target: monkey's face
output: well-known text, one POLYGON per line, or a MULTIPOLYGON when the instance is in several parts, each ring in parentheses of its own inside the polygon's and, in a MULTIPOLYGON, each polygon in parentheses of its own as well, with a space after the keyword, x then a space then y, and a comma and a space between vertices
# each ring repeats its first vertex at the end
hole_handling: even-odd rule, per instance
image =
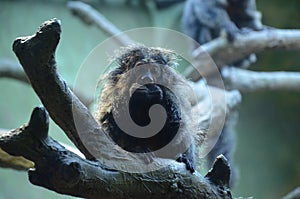
POLYGON ((112 111, 113 120, 117 125, 120 130, 117 135, 111 132, 109 133, 115 141, 126 150, 138 152, 149 151, 155 151, 168 144, 176 135, 181 123, 181 107, 178 98, 172 90, 173 84, 171 84, 175 76, 174 71, 171 71, 169 66, 155 63, 150 63, 140 60, 135 63, 132 68, 120 74, 113 88, 116 89, 110 99, 113 100, 112 105, 112 111), (121 140, 125 140, 129 143, 121 143, 120 138, 121 135, 128 138, 121 140), (126 144, 131 143, 129 147, 126 144))
POLYGON ((189 124, 184 122, 189 116, 190 107, 189 96, 191 93, 186 82, 170 65, 177 64, 171 57, 171 52, 156 48, 139 48, 127 52, 118 58, 118 67, 109 73, 101 94, 98 112, 99 121, 104 129, 119 146, 128 151, 137 153, 152 152, 161 157, 177 157, 177 155, 185 151, 190 144, 190 135, 182 129, 189 124))
POLYGON ((162 86, 167 83, 163 78, 165 71, 166 66, 154 63, 137 62, 135 66, 129 71, 122 76, 119 81, 124 87, 124 91, 126 94, 122 97, 126 96, 121 103, 123 107, 127 108, 126 104, 128 104, 130 116, 135 123, 140 126, 147 126, 151 121, 149 114, 149 110, 153 105, 158 104, 163 106, 166 96, 165 90, 165 86, 162 86))

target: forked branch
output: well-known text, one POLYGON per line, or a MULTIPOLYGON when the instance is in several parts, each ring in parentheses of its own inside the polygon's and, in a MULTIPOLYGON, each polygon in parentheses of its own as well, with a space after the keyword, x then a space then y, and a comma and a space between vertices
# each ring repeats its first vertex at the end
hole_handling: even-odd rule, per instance
POLYGON ((151 172, 137 174, 118 171, 111 171, 103 168, 103 166, 97 162, 86 160, 67 150, 57 142, 48 136, 48 115, 46 111, 43 107, 36 107, 33 112, 30 120, 28 124, 4 134, 0 135, 0 147, 9 153, 13 155, 23 156, 35 163, 35 168, 29 171, 29 179, 33 184, 53 190, 59 193, 80 197, 89 198, 112 198, 116 199, 121 198, 150 198, 154 199, 167 198, 203 198, 208 199, 230 197, 230 191, 226 188, 226 184, 228 185, 228 177, 230 172, 228 164, 225 158, 221 156, 217 159, 213 168, 204 179, 199 173, 192 174, 186 170, 184 165, 176 162, 170 166, 151 172))

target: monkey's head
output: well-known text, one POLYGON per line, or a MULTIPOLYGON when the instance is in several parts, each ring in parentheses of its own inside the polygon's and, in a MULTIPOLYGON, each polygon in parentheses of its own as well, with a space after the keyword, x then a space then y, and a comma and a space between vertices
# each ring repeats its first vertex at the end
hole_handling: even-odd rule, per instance
POLYGON ((177 57, 175 53, 169 50, 158 48, 153 48, 142 46, 136 46, 132 47, 124 48, 114 61, 118 67, 109 72, 104 80, 103 88, 99 98, 97 118, 101 125, 117 144, 126 150, 134 152, 142 152, 155 151, 166 145, 175 139, 175 144, 179 145, 183 142, 191 143, 190 135, 181 135, 177 133, 187 125, 192 102, 191 91, 185 79, 178 74, 172 67, 176 64, 177 57), (137 133, 133 135, 134 128, 138 129, 137 133), (156 126, 150 126, 154 122, 158 122, 156 126), (158 125, 160 129, 155 129, 158 125), (148 128, 141 128, 139 127, 150 127, 148 128), (120 127, 125 124, 124 128, 120 127))

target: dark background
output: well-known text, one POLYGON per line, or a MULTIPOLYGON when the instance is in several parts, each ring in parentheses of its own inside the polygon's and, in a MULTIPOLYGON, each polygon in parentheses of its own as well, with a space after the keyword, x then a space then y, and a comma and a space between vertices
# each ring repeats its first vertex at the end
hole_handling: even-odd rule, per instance
MULTIPOLYGON (((280 198, 300 184, 300 148, 299 144, 300 138, 300 93, 285 91, 262 91, 243 95, 243 101, 240 107, 239 121, 237 127, 237 146, 235 155, 236 163, 239 167, 239 182, 233 190, 234 197, 273 198, 280 198)), ((85 25, 77 18, 72 15, 66 7, 66 1, 0 1, 0 58, 17 59, 11 49, 12 43, 16 37, 33 34, 39 25, 44 21, 55 17, 61 19, 63 32, 56 56, 60 71, 65 80, 71 85, 74 83, 78 69, 85 58, 93 48, 108 37, 94 27, 85 25)), ((94 1, 98 10, 122 30, 126 30, 139 27, 153 26, 164 27, 179 30, 179 25, 183 4, 179 4, 164 10, 150 10, 136 4, 130 6, 123 3, 116 3, 120 0, 114 0, 109 3, 102 1, 94 1)), ((13 129, 28 121, 32 109, 41 103, 30 86, 21 83, 13 80, 1 78, 0 83, 0 128, 13 129)), ((73 198, 60 195, 42 188, 31 185, 28 181, 26 172, 20 172, 8 169, 0 169, 0 199, 35 198, 73 198)), ((279 0, 257 0, 257 7, 263 14, 263 23, 272 26, 285 29, 300 28, 300 1, 296 0, 283 1, 279 0)), ((300 71, 299 51, 278 51, 258 54, 258 62, 249 69, 259 71, 300 71)), ((70 143, 66 137, 52 121, 49 135, 63 142, 70 143)))

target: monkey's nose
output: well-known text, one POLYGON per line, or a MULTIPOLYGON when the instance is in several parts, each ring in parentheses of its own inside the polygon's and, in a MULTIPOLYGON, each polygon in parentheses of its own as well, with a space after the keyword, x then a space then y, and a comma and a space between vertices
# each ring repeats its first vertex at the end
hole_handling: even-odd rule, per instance
POLYGON ((138 83, 141 85, 147 84, 150 83, 154 83, 154 78, 152 74, 150 73, 152 72, 148 72, 146 73, 141 75, 138 79, 138 83))

